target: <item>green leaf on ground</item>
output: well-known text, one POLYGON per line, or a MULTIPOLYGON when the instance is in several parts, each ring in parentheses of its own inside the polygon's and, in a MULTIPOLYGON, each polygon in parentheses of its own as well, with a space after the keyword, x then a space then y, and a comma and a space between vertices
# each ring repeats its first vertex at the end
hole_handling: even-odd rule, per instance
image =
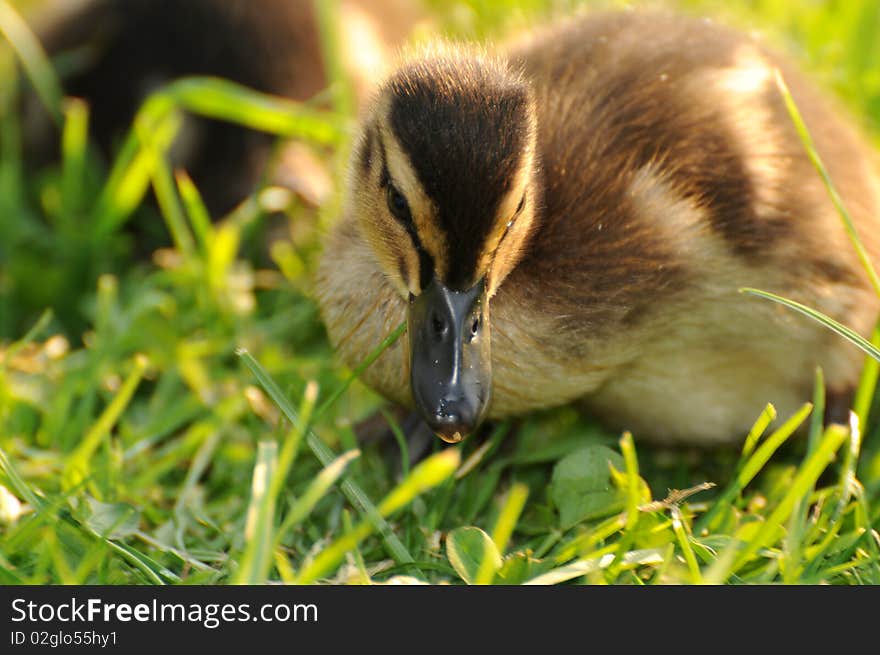
POLYGON ((609 463, 620 470, 624 466, 623 457, 609 448, 599 445, 592 445, 571 453, 557 463, 553 472, 550 489, 550 497, 559 512, 561 528, 567 529, 585 520, 605 516, 621 510, 625 503, 625 494, 614 486, 609 467, 609 463))

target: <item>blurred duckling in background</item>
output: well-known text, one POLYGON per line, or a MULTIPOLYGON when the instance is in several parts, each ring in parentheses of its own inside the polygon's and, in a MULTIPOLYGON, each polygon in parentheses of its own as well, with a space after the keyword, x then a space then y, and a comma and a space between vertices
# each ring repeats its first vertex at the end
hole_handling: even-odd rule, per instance
POLYGON ((381 86, 364 117, 351 160, 344 214, 327 239, 317 284, 320 306, 332 341, 346 364, 357 365, 405 319, 409 334, 387 350, 364 374, 365 382, 394 402, 416 408, 431 429, 447 441, 461 440, 486 417, 501 418, 576 401, 611 426, 657 442, 715 445, 742 439, 767 401, 785 417, 811 396, 815 366, 822 366, 829 392, 846 398, 856 384, 863 355, 820 325, 776 305, 737 293, 740 287, 756 287, 800 301, 867 335, 878 317, 878 304, 837 214, 794 129, 773 78, 779 67, 872 257, 876 258, 880 195, 876 165, 858 132, 836 107, 787 64, 752 39, 708 21, 652 12, 596 13, 558 23, 496 54, 449 43, 411 52, 381 86))
MULTIPOLYGON (((91 110, 91 127, 102 150, 111 156, 130 126, 138 108, 150 92, 181 76, 204 75, 223 77, 263 92, 298 100, 309 100, 328 87, 313 0, 55 0, 44 4, 31 19, 46 50, 59 62, 66 94, 87 99, 91 110)), ((189 171, 213 215, 224 215, 252 192, 268 167, 273 141, 270 136, 224 122, 189 116, 170 153, 174 165, 189 171)), ((366 97, 385 65, 389 48, 403 40, 420 16, 419 4, 402 0, 346 0, 340 4, 339 41, 344 45, 343 63, 359 97, 366 97)), ((316 162, 296 148, 282 162, 312 166, 316 162)), ((297 170, 282 170, 274 182, 300 187, 297 170)), ((293 188, 304 193, 308 202, 319 203, 327 189, 293 188)), ((37 139, 52 134, 47 122, 28 131, 37 139)), ((52 150, 46 144, 31 150, 52 150)))

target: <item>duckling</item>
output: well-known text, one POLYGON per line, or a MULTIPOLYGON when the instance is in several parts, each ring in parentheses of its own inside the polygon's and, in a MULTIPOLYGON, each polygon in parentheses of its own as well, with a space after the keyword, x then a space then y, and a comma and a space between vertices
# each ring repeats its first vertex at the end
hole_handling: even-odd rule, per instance
POLYGON ((654 442, 714 446, 740 440, 768 401, 785 417, 810 397, 815 367, 822 366, 829 392, 846 395, 856 384, 862 357, 854 347, 810 320, 737 292, 742 287, 757 287, 801 301, 868 335, 880 308, 832 204, 793 127, 773 77, 780 69, 872 257, 876 258, 880 195, 876 163, 853 123, 785 61, 751 38, 710 21, 664 13, 632 11, 588 14, 557 23, 496 53, 457 44, 429 45, 408 54, 381 85, 364 116, 352 153, 342 216, 327 236, 315 288, 329 337, 344 362, 355 366, 404 320, 408 334, 385 351, 363 374, 364 382, 395 403, 415 408, 438 437, 457 442, 483 421, 576 402, 611 427, 654 442))
MULTIPOLYGON (((148 93, 180 76, 208 75, 226 78, 260 91, 297 100, 309 100, 326 89, 327 80, 318 26, 312 0, 185 0, 81 0, 74 2, 54 2, 32 17, 39 38, 50 55, 68 63, 67 70, 62 70, 66 93, 89 100, 92 128, 103 151, 112 154, 148 93)), ((171 153, 175 165, 189 170, 213 214, 225 214, 247 196, 265 173, 273 141, 270 136, 220 121, 189 117, 171 153)), ((359 96, 365 96, 371 88, 369 79, 382 71, 388 46, 402 40, 421 15, 417 6, 404 11, 399 0, 348 0, 342 4, 339 29, 346 42, 357 43, 358 51, 345 52, 344 64, 359 96), (396 18, 379 22, 376 16, 387 14, 396 18)), ((298 175, 295 171, 281 171, 279 182, 298 175)), ((38 134, 51 132, 44 126, 30 131, 38 134)), ((299 152, 281 160, 298 159, 299 152)))

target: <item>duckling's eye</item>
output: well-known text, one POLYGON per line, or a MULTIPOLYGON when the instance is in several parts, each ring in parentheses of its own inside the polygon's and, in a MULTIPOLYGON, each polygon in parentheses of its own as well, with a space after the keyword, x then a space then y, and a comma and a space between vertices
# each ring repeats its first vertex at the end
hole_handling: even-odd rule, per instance
POLYGON ((466 343, 473 343, 478 337, 480 332, 481 326, 481 314, 477 313, 472 319, 466 338, 466 343))
POLYGON ((405 197, 397 189, 393 184, 389 183, 387 187, 386 196, 387 204, 390 212, 400 221, 407 222, 411 220, 409 206, 405 197))

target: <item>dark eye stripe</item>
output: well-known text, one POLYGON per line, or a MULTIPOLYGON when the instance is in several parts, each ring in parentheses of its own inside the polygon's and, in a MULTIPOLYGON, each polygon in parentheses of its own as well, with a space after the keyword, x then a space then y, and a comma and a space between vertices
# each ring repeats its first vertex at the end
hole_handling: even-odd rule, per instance
POLYGON ((386 186, 386 203, 391 214, 400 222, 405 225, 414 225, 409 204, 406 199, 393 182, 389 181, 386 186))
MULTIPOLYGON (((421 288, 425 288, 429 283, 434 271, 434 263, 433 259, 423 246, 420 240, 410 211, 407 206, 406 214, 391 211, 392 215, 406 230, 419 257, 419 278, 421 288)), ((387 158, 384 143, 380 134, 378 138, 381 162, 380 189, 387 191, 392 188, 397 189, 394 185, 387 167, 387 158)), ((406 202, 405 196, 401 195, 406 202)))
MULTIPOLYGON (((380 135, 378 140, 379 144, 381 163, 381 170, 379 183, 380 189, 384 190, 387 194, 391 188, 398 190, 392 181, 388 170, 386 153, 383 140, 380 135)), ((396 218, 420 247, 415 226, 410 212, 407 206, 407 211, 404 213, 391 210, 392 215, 396 218)), ((406 202, 405 197, 401 195, 406 202)))

